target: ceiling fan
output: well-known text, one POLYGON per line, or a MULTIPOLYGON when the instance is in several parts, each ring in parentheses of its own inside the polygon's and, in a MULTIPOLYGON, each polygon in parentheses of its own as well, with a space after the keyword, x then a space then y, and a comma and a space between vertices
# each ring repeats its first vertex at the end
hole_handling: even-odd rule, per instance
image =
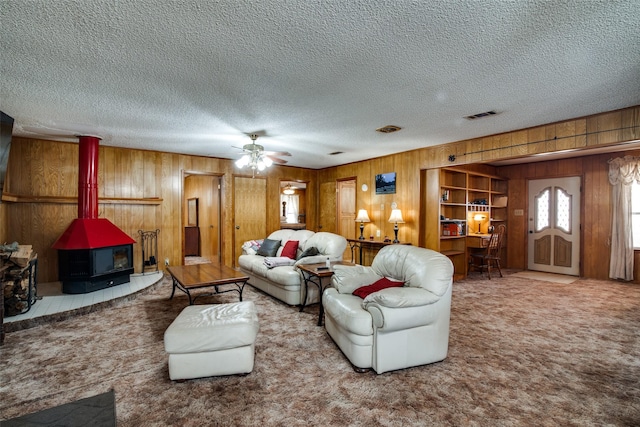
POLYGON ((263 146, 255 143, 259 135, 255 134, 250 134, 249 136, 253 143, 244 145, 241 149, 244 153, 242 157, 235 162, 237 167, 242 168, 246 166, 252 169, 253 176, 266 168, 271 166, 273 163, 286 164, 288 161, 275 156, 291 156, 291 154, 287 152, 281 152, 265 151, 263 146))

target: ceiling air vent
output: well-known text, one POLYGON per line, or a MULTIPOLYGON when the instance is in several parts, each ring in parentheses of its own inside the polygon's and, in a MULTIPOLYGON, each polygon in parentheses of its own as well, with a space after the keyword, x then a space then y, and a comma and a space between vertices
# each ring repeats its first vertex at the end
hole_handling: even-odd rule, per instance
POLYGON ((389 125, 376 129, 377 132, 384 133, 392 133, 400 130, 402 129, 398 126, 392 125, 389 125))
POLYGON ((345 153, 341 151, 337 151, 335 152, 329 153, 329 155, 334 156, 332 155, 337 155, 345 153))
POLYGON ((493 110, 491 111, 485 112, 472 115, 464 117, 467 119, 472 120, 489 116, 498 114, 494 111, 493 110))

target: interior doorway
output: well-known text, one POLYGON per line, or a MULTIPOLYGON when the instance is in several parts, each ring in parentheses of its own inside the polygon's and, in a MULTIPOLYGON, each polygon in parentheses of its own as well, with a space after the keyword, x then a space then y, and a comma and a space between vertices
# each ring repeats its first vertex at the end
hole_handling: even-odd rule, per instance
POLYGON ((185 172, 183 182, 183 222, 184 226, 183 237, 183 252, 185 256, 185 264, 189 261, 186 257, 193 257, 198 259, 189 263, 198 262, 221 262, 222 244, 221 224, 222 200, 221 195, 222 177, 218 175, 195 172, 185 172))
POLYGON ((291 229, 306 229, 306 213, 308 209, 307 204, 308 199, 306 190, 307 188, 307 183, 303 182, 288 180, 280 180, 280 198, 279 202, 280 216, 280 227, 291 229))
POLYGON ((529 216, 528 221, 528 269, 553 273, 572 275, 580 275, 580 234, 581 176, 535 180, 528 181, 529 216))

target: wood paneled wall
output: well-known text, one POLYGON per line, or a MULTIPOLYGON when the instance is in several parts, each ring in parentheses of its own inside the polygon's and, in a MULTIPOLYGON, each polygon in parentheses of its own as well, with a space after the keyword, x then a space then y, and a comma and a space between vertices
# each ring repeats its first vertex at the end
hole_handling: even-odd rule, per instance
POLYGON ((365 235, 375 234, 378 229, 383 235, 393 235, 393 225, 386 222, 390 213, 390 204, 395 201, 402 212, 406 223, 400 225, 399 239, 419 246, 421 192, 426 190, 428 175, 420 171, 449 166, 463 167, 475 171, 509 177, 509 246, 508 268, 525 268, 526 217, 513 217, 513 209, 526 209, 526 178, 578 175, 583 177, 584 195, 583 212, 583 273, 586 277, 608 279, 608 246, 602 242, 610 242, 610 188, 606 178, 608 169, 607 160, 613 156, 609 154, 581 157, 568 160, 547 161, 509 167, 495 168, 481 163, 562 150, 592 148, 596 146, 608 146, 640 139, 640 105, 632 108, 507 133, 431 147, 326 169, 319 172, 318 178, 320 187, 350 176, 357 177, 357 209, 368 209, 372 223, 366 224, 365 235), (375 195, 374 186, 375 174, 397 171, 397 192, 393 195, 375 195), (364 182, 370 187, 366 193, 360 189, 364 182), (454 161, 449 160, 450 155, 456 156, 454 161))
POLYGON ((611 186, 608 181, 608 161, 612 158, 627 155, 640 155, 640 151, 627 151, 552 161, 548 161, 502 167, 498 168, 498 174, 509 178, 509 197, 508 236, 507 247, 509 248, 508 267, 526 270, 527 264, 526 244, 528 229, 528 193, 527 180, 575 176, 580 176, 582 180, 581 236, 582 240, 581 266, 582 276, 604 280, 608 279, 608 274, 611 238, 611 186), (514 216, 515 209, 523 209, 524 216, 514 216))
POLYGON ((7 220, 7 203, 0 203, 0 244, 11 243, 6 241, 6 236, 8 235, 7 230, 8 221, 7 220))
MULTIPOLYGON (((393 224, 388 223, 392 202, 397 202, 406 223, 400 225, 399 238, 418 246, 421 226, 420 221, 421 170, 456 165, 467 165, 552 151, 613 145, 640 138, 640 105, 632 108, 502 134, 436 146, 321 170, 274 166, 267 171, 267 232, 275 231, 280 225, 280 180, 294 180, 307 182, 306 228, 316 231, 335 229, 335 201, 321 205, 319 200, 328 196, 337 179, 357 177, 357 209, 367 208, 372 222, 365 226, 365 235, 393 235, 393 224), (396 171, 397 175, 397 193, 392 195, 375 195, 374 182, 376 174, 396 171), (370 187, 366 192, 360 187, 365 183, 370 187), (449 161, 449 155, 455 155, 455 161, 449 161)), ((223 238, 222 258, 225 265, 233 265, 232 176, 239 173, 231 160, 101 146, 99 164, 99 215, 109 219, 137 240, 138 229, 160 229, 159 260, 169 257, 172 264, 180 263, 182 255, 183 170, 221 175, 222 184, 223 238)), ((0 241, 31 243, 40 256, 39 281, 57 281, 57 255, 50 246, 77 215, 78 144, 13 137, 2 203, 0 207, 0 241)), ((585 193, 585 222, 590 230, 584 233, 584 269, 586 277, 607 278, 608 266, 602 243, 606 241, 607 220, 610 189, 603 183, 608 155, 583 157, 579 165, 566 161, 542 162, 529 165, 527 175, 545 176, 570 170, 578 171, 588 189, 585 193)), ((510 183, 510 209, 518 203, 518 190, 526 178, 521 167, 504 169, 503 175, 513 174, 514 184, 510 183)), ((525 229, 517 230, 517 221, 509 216, 510 251, 524 244, 516 238, 525 229)), ((520 256, 509 255, 509 267, 518 267, 520 256)), ((140 259, 139 245, 135 245, 136 259, 140 259)))
MULTIPOLYGON (((169 257, 171 265, 182 264, 183 208, 183 171, 201 172, 221 176, 222 184, 223 239, 222 258, 226 265, 233 265, 233 228, 232 219, 233 193, 230 188, 232 174, 239 172, 231 160, 101 146, 99 150, 98 173, 99 217, 108 219, 138 242, 138 230, 160 230, 158 253, 160 262, 169 257)), ((32 244, 39 257, 39 282, 57 281, 57 252, 50 247, 77 215, 78 144, 13 137, 3 198, 4 202, 0 206, 2 215, 0 240, 32 244)), ((290 167, 274 166, 268 170, 269 214, 268 233, 279 228, 279 179, 307 181, 314 192, 317 171, 290 167)), ((317 223, 315 201, 310 197, 309 204, 311 208, 306 220, 311 224, 317 223)), ((139 244, 134 244, 134 257, 136 272, 140 271, 141 250, 139 244)))

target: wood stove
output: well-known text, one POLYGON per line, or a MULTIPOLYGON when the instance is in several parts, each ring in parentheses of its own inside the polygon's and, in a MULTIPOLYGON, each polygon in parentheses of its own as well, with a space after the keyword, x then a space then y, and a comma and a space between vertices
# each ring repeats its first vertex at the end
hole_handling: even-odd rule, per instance
POLYGON ((133 246, 129 244, 95 249, 59 250, 59 278, 63 285, 63 292, 69 294, 86 293, 129 282, 129 275, 134 272, 132 258, 133 246))
POLYGON ((98 175, 98 145, 100 138, 92 136, 79 136, 78 216, 54 244, 53 248, 58 250, 58 267, 59 279, 63 285, 63 292, 73 294, 86 293, 129 282, 129 276, 134 272, 133 253, 134 240, 107 219, 98 218, 98 193, 97 189, 98 175))

